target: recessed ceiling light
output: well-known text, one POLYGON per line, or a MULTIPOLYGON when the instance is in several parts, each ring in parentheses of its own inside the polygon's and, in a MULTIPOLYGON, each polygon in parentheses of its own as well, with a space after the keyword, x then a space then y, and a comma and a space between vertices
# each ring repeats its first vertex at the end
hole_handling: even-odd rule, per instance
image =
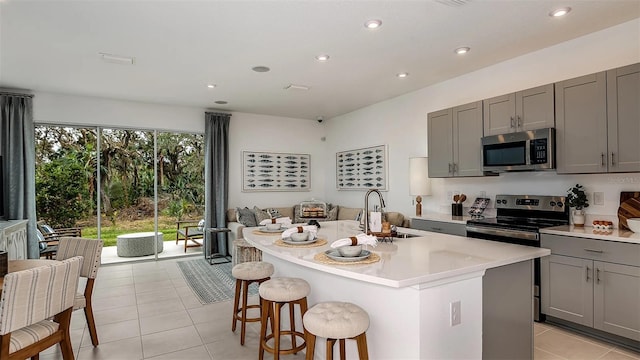
POLYGON ((220 101, 215 101, 216 104, 225 105, 223 104, 228 104, 228 103, 227 101, 219 100, 220 101))
POLYGON ((329 55, 322 54, 324 55, 320 55, 316 56, 316 59, 321 62, 327 61, 330 58, 329 55))
POLYGON ((305 91, 310 89, 310 87, 305 85, 288 84, 288 85, 283 88, 286 90, 305 90, 305 91))
POLYGON ((253 71, 258 72, 266 72, 270 71, 270 68, 265 66, 256 66, 252 68, 253 71))
POLYGON ((456 49, 453 51, 457 54, 464 54, 470 51, 470 48, 468 47, 460 47, 456 49))
POLYGON ((569 7, 563 7, 565 8, 561 8, 551 11, 549 14, 549 16, 554 17, 559 17, 563 16, 567 14, 571 11, 571 8, 569 7))
POLYGON ((399 78, 404 78, 408 77, 409 74, 405 72, 401 72, 403 73, 398 73, 396 76, 399 78))
POLYGON ((214 84, 208 84, 207 87, 211 89, 215 88, 217 86, 214 84))
POLYGON ((372 19, 365 22, 364 26, 369 29, 375 29, 381 26, 382 22, 381 20, 377 19, 372 19))

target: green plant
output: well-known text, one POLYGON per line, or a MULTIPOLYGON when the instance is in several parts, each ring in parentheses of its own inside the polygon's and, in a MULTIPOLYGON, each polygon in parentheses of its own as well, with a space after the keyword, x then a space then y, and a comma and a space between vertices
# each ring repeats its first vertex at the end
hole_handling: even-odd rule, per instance
POLYGON ((577 210, 581 210, 585 208, 589 207, 588 199, 584 190, 584 186, 577 184, 568 190, 567 195, 567 204, 571 207, 575 208, 577 210))

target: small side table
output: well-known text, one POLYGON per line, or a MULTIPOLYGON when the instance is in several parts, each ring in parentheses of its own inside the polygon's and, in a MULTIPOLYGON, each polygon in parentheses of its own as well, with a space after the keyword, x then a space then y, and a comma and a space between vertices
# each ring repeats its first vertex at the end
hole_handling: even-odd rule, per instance
POLYGON ((205 243, 204 253, 205 259, 208 260, 210 265, 220 264, 225 263, 231 262, 231 261, 226 254, 226 236, 222 236, 222 242, 220 239, 220 235, 231 232, 231 230, 227 228, 206 228, 205 230, 204 245, 205 243), (212 241, 214 237, 216 241, 212 241))

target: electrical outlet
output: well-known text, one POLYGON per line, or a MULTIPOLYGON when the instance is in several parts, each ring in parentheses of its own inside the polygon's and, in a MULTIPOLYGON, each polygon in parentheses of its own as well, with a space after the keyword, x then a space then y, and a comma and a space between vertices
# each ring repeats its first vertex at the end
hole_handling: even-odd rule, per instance
POLYGON ((593 197, 594 206, 595 205, 604 205, 604 192, 594 192, 593 197))
POLYGON ((450 302, 450 326, 453 326, 461 324, 461 301, 450 302))

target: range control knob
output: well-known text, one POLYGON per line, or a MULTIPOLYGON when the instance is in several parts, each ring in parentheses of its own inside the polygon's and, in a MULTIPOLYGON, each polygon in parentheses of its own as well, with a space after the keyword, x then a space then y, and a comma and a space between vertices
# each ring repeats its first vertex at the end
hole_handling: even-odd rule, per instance
POLYGON ((549 205, 552 207, 556 206, 556 202, 555 201, 551 201, 549 205))
POLYGON ((559 207, 563 207, 564 204, 562 202, 558 202, 555 204, 559 207))

